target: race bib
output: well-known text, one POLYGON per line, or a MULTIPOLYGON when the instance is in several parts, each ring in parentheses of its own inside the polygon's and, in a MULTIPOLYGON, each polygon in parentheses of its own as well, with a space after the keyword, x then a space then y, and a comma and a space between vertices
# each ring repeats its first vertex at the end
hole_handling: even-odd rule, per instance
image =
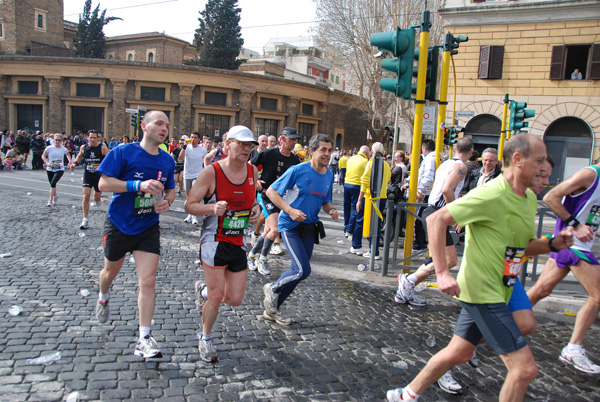
POLYGON ((87 164, 86 166, 86 170, 89 172, 95 173, 97 168, 98 168, 99 164, 87 164))
POLYGON ((134 215, 142 215, 149 214, 154 212, 154 199, 151 193, 146 193, 138 192, 135 198, 134 205, 134 215))
POLYGON ((525 258, 524 254, 525 250, 524 248, 506 247, 504 266, 503 281, 504 286, 508 287, 512 287, 516 282, 519 274, 521 270, 521 264, 525 262, 525 258))
POLYGON ((600 206, 597 205, 593 205, 590 211, 586 224, 591 227, 594 232, 597 231, 597 230, 600 225, 600 206))
POLYGON ((222 234, 229 236, 240 236, 244 234, 244 229, 247 229, 249 225, 250 210, 240 210, 242 211, 227 210, 224 215, 223 223, 222 228, 222 234))
POLYGON ((63 161, 61 160, 57 160, 55 161, 51 161, 51 169, 55 170, 59 170, 63 169, 63 161))

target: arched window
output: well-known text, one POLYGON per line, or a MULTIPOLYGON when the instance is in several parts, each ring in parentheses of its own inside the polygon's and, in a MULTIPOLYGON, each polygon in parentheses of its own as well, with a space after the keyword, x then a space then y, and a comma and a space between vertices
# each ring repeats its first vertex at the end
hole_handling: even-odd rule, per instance
POLYGON ((111 55, 109 55, 108 60, 113 60, 113 56, 111 55))
POLYGON ((154 59, 154 55, 151 51, 148 55, 148 61, 149 63, 153 63, 154 59))
POLYGON ((133 54, 130 53, 127 58, 128 61, 133 61, 133 54))

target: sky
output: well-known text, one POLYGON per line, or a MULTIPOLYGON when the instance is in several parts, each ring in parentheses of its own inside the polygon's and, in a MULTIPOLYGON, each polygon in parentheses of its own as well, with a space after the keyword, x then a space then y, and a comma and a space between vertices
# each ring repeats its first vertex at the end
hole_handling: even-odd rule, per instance
MULTIPOLYGON (((92 0, 92 10, 100 3, 100 10, 107 9, 106 16, 119 17, 123 19, 110 22, 104 29, 106 37, 147 32, 163 32, 168 35, 192 42, 195 30, 199 27, 199 11, 204 11, 206 0, 92 0)), ((238 6, 242 9, 240 22, 244 47, 262 53, 263 46, 272 38, 303 36, 309 35, 309 29, 315 25, 315 6, 312 0, 238 0, 238 6)), ((78 22, 86 0, 64 0, 64 18, 69 21, 78 22)))

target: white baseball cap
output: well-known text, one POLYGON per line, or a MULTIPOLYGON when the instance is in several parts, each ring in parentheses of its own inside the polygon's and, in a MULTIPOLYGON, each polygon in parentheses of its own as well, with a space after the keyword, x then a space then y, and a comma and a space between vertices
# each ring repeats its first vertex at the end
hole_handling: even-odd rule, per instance
POLYGON ((258 145, 258 141, 254 137, 252 131, 244 126, 238 125, 233 127, 228 131, 227 136, 228 140, 234 139, 241 142, 251 142, 258 145))

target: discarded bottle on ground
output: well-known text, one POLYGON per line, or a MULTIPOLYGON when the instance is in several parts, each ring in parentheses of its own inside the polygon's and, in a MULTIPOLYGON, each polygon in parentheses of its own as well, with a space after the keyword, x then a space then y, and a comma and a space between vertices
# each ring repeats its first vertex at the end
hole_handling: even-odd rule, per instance
POLYGON ((349 250, 347 249, 341 249, 343 250, 339 250, 338 255, 343 255, 349 253, 349 250))
POLYGON ((8 311, 11 316, 18 316, 21 312, 22 311, 21 307, 17 305, 12 305, 14 306, 9 307, 8 311))
POLYGON ((49 365, 56 361, 60 360, 61 356, 61 352, 58 351, 32 359, 27 359, 27 364, 30 365, 35 365, 40 364, 49 365))
POLYGON ((0 258, 7 258, 12 256, 12 253, 8 252, 10 253, 6 253, 0 254, 0 258))
POLYGON ((430 334, 426 340, 426 343, 428 347, 434 347, 436 344, 435 336, 431 335, 430 334))
POLYGON ((362 264, 359 264, 357 268, 358 268, 359 271, 363 271, 368 267, 362 264))

